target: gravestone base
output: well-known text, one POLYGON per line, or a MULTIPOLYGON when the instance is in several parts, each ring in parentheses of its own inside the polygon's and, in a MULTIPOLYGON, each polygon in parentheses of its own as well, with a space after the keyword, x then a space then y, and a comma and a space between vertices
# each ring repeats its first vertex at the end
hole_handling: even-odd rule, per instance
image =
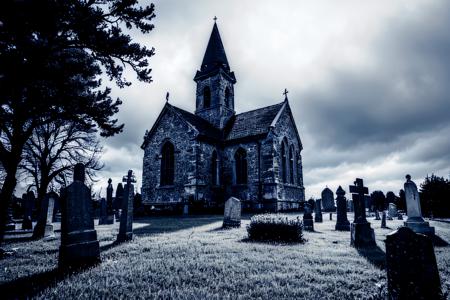
POLYGON ((315 218, 314 221, 320 223, 324 222, 323 221, 322 214, 315 214, 315 218))
POLYGON ((307 218, 308 219, 303 219, 303 224, 305 232, 306 231, 314 231, 314 225, 312 217, 311 219, 307 218))
POLYGON ((115 240, 119 243, 129 241, 133 239, 133 233, 131 232, 127 232, 123 233, 119 233, 117 236, 117 240, 115 240))
POLYGON ((337 222, 335 226, 335 230, 340 231, 350 231, 350 223, 347 219, 347 221, 341 222, 337 222))
POLYGON ((376 244, 374 231, 371 227, 369 222, 365 222, 367 223, 352 223, 351 226, 351 246, 358 248, 375 246, 376 244))
POLYGON ((105 223, 103 224, 114 224, 114 215, 108 215, 105 220, 105 223))
POLYGON ((423 218, 408 218, 406 222, 403 222, 405 226, 411 229, 416 233, 418 233, 426 235, 432 238, 435 234, 435 228, 430 226, 429 227, 429 222, 424 221, 423 218))
POLYGON ((100 254, 99 243, 97 239, 97 235, 95 230, 86 230, 79 232, 69 232, 67 239, 70 241, 63 241, 68 243, 60 246, 59 251, 59 268, 65 269, 76 268, 98 263, 100 262, 100 254))
POLYGON ((239 220, 234 220, 227 218, 228 219, 224 219, 222 228, 237 228, 241 226, 241 221, 239 220))

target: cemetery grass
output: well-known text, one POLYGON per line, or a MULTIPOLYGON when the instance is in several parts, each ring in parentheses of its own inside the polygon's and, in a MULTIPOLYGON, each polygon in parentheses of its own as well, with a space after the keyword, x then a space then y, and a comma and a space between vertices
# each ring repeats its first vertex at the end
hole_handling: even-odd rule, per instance
MULTIPOLYGON (((380 222, 369 218, 375 230, 378 248, 362 251, 350 247, 350 233, 334 231, 335 221, 328 221, 328 214, 324 214, 324 223, 314 223, 316 232, 304 232, 305 244, 277 244, 248 242, 245 228, 250 219, 244 217, 241 228, 221 230, 222 216, 166 217, 152 217, 134 220, 134 239, 130 242, 117 245, 113 243, 118 232, 118 224, 96 226, 101 248, 102 264, 70 274, 60 275, 57 270, 59 239, 50 241, 12 242, 3 246, 7 250, 16 249, 15 254, 0 261, 0 294, 3 299, 12 296, 30 296, 43 299, 142 298, 204 299, 237 299, 252 298, 275 299, 289 298, 310 299, 384 299, 386 279, 384 267, 384 243, 385 235, 401 225, 403 221, 393 220, 386 224, 392 229, 380 229, 380 222)), ((435 247, 443 291, 448 294, 450 287, 450 247, 435 247)), ((450 243, 450 223, 431 222, 439 236, 450 243)))

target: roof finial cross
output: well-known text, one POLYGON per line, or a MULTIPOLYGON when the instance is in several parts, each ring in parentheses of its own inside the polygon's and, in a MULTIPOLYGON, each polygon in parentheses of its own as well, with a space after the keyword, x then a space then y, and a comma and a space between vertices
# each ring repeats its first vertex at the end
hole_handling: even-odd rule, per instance
POLYGON ((284 97, 285 95, 285 100, 287 100, 287 94, 289 93, 287 89, 285 88, 284 92, 283 93, 284 97))
POLYGON ((166 95, 166 102, 170 101, 169 100, 169 92, 167 92, 166 95))
POLYGON ((213 19, 216 24, 217 19, 216 15, 213 19))

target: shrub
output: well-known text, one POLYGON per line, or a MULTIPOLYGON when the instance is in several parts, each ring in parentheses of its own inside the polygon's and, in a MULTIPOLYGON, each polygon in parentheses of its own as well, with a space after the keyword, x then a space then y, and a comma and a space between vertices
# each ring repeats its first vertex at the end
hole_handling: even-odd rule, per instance
POLYGON ((248 235, 250 240, 261 241, 290 242, 304 242, 303 235, 303 224, 298 217, 295 219, 289 219, 288 217, 274 214, 262 214, 253 216, 250 221, 250 225, 247 226, 248 235))

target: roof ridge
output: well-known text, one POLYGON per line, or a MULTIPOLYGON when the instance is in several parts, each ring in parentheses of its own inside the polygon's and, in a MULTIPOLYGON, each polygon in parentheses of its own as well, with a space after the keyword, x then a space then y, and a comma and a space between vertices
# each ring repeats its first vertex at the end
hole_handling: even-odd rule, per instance
POLYGON ((247 111, 237 114, 236 115, 236 116, 251 112, 252 112, 264 109, 271 107, 273 107, 281 105, 286 101, 282 101, 282 102, 275 104, 270 105, 263 107, 259 107, 261 108, 254 109, 247 111))

